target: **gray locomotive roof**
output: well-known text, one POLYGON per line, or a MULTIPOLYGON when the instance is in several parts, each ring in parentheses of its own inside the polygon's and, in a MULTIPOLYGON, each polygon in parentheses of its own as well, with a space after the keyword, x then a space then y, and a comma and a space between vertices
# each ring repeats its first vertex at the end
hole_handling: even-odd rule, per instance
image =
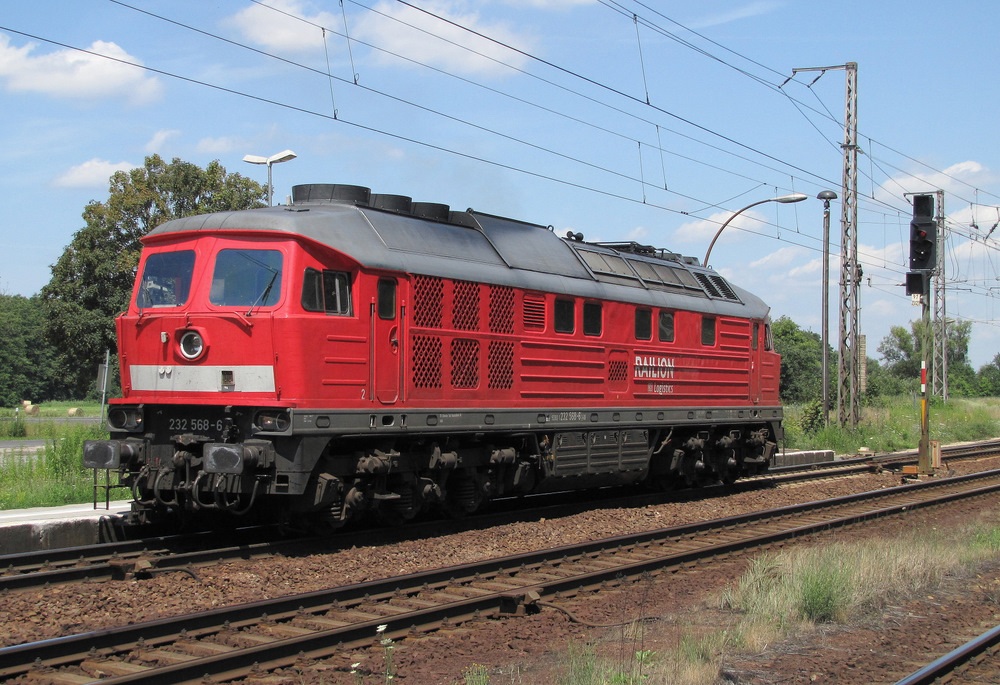
POLYGON ((266 231, 292 234, 323 244, 345 254, 367 268, 423 274, 601 299, 629 301, 640 304, 756 318, 766 317, 769 307, 755 296, 724 281, 715 272, 691 264, 560 238, 550 228, 476 212, 446 212, 448 221, 426 219, 407 213, 383 210, 355 202, 323 200, 262 209, 197 215, 169 221, 150 232, 149 237, 181 232, 266 231), (635 263, 667 265, 675 272, 683 271, 683 285, 668 286, 639 279, 635 263), (614 268, 593 267, 595 255, 605 255, 614 268), (633 265, 623 267, 625 257, 633 265))

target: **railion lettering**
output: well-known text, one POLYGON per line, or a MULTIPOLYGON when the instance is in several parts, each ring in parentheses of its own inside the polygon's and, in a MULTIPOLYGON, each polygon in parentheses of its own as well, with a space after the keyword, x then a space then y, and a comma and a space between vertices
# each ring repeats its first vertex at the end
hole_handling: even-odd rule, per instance
POLYGON ((635 360, 634 377, 637 379, 673 379, 675 370, 675 360, 672 358, 653 356, 646 356, 636 355, 635 360))

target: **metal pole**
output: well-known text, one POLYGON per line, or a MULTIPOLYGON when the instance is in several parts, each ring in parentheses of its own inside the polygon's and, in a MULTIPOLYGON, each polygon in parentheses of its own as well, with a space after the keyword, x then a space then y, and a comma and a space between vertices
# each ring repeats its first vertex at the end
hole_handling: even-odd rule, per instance
POLYGON ((925 291, 922 297, 922 321, 923 325, 922 338, 921 387, 922 392, 921 407, 921 435, 918 445, 918 473, 923 474, 933 474, 930 446, 928 406, 931 388, 927 381, 927 369, 930 360, 932 343, 930 309, 930 293, 925 291))
POLYGON ((817 198, 824 200, 823 231, 822 298, 821 308, 822 312, 822 406, 825 427, 829 425, 829 355, 828 351, 829 319, 829 259, 830 199, 836 199, 836 194, 832 191, 826 190, 819 193, 817 198))
POLYGON ((268 195, 269 207, 273 207, 273 196, 272 173, 272 163, 267 161, 268 187, 268 195))
POLYGON ((829 389, 828 348, 829 310, 829 242, 830 220, 830 203, 828 199, 824 203, 823 237, 822 300, 822 403, 824 425, 829 426, 829 389))

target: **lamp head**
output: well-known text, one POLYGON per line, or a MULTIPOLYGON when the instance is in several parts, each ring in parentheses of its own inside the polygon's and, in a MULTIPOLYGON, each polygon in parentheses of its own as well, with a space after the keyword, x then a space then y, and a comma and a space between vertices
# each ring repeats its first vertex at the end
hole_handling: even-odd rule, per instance
POLYGON ((799 202, 805 200, 808 196, 802 193, 794 193, 790 194, 774 198, 770 201, 781 203, 792 203, 799 202))

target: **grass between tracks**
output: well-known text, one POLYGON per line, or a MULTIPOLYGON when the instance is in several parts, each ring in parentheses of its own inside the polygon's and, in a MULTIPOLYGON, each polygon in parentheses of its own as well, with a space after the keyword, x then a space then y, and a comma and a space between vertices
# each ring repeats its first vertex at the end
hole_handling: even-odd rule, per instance
MULTIPOLYGON (((891 452, 917 448, 921 430, 921 401, 912 397, 877 398, 876 403, 862 408, 861 421, 856 428, 840 428, 837 424, 836 412, 831 412, 831 426, 823 428, 821 411, 812 405, 802 406, 790 405, 785 407, 785 449, 832 449, 838 454, 855 454, 863 447, 875 452, 891 452)), ((1000 398, 951 399, 945 404, 938 398, 932 398, 928 410, 930 438, 940 440, 942 444, 980 440, 1000 436, 1000 398)))
MULTIPOLYGON (((889 541, 840 542, 761 555, 751 562, 743 576, 722 594, 718 604, 732 618, 724 628, 682 630, 673 647, 662 651, 648 650, 649 640, 641 634, 649 629, 637 622, 622 634, 618 656, 598 658, 595 645, 570 645, 560 657, 562 675, 558 685, 636 685, 640 683, 680 685, 710 685, 725 681, 721 668, 726 655, 758 654, 770 644, 794 633, 807 632, 822 623, 849 624, 879 618, 887 609, 908 599, 935 591, 948 579, 972 576, 979 564, 1000 559, 1000 522, 983 520, 961 531, 934 529, 889 541)), ((1000 585, 993 594, 993 601, 1000 605, 1000 585)), ((466 683, 486 683, 491 681, 466 679, 466 683)), ((609 654, 606 641, 600 651, 609 654)), ((638 616, 643 608, 633 607, 638 616)), ((521 682, 504 679, 496 682, 521 682)))

